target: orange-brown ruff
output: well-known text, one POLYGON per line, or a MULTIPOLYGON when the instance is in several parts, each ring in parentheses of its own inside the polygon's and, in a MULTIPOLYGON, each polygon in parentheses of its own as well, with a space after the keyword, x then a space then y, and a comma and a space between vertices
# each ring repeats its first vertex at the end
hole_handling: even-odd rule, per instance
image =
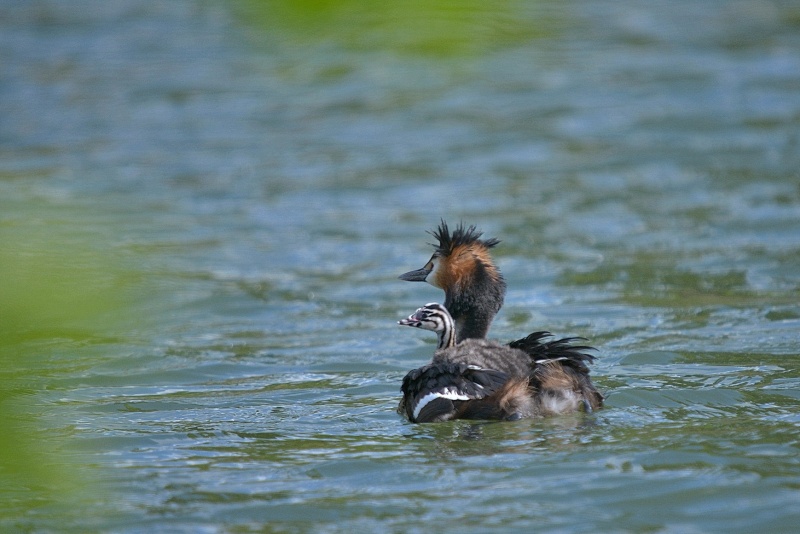
POLYGON ((485 275, 490 278, 493 282, 497 283, 503 280, 501 275, 494 265, 488 251, 489 247, 493 246, 498 242, 482 242, 477 239, 480 234, 471 233, 472 228, 465 232, 459 232, 455 234, 459 240, 447 241, 449 247, 439 254, 441 265, 431 282, 436 286, 446 291, 464 291, 472 280, 472 276, 476 265, 482 266, 485 270, 485 275), (475 239, 471 241, 464 241, 464 239, 475 239))
MULTIPOLYGON (((481 239, 482 234, 473 226, 466 227, 461 223, 451 232, 443 220, 440 225, 432 234, 438 241, 432 256, 423 268, 403 274, 399 278, 409 281, 425 281, 445 291, 445 307, 454 322, 456 347, 467 340, 485 338, 493 319, 503 304, 506 284, 490 253, 490 249, 500 242, 496 239, 481 239)), ((528 393, 539 407, 533 415, 546 415, 571 412, 582 408, 589 411, 602 407, 603 399, 590 380, 587 364, 595 358, 585 352, 592 347, 572 345, 578 338, 552 339, 550 332, 540 331, 508 344, 507 348, 527 354, 528 393)), ((404 382, 404 393, 418 387, 410 376, 417 371, 425 370, 424 376, 430 379, 433 371, 429 368, 436 365, 436 357, 431 365, 411 372, 404 382)), ((491 352, 496 361, 495 369, 502 368, 508 355, 498 349, 491 352)), ((492 368, 491 361, 481 360, 481 369, 486 371, 492 368)), ((458 357, 459 363, 469 366, 469 358, 458 357)), ((508 418, 508 412, 504 416, 491 418, 508 418)), ((445 378, 436 378, 444 383, 445 378)))

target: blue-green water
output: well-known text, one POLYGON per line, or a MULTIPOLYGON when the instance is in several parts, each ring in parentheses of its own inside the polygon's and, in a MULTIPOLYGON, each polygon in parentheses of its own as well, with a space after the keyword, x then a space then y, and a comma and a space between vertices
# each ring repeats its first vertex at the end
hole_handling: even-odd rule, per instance
POLYGON ((0 418, 0 526, 4 531, 335 532, 507 531, 588 532, 792 532, 800 520, 800 7, 791 2, 414 2, 385 6, 351 0, 319 1, 0 1, 0 418), (395 413, 402 376, 431 357, 434 337, 395 326, 398 318, 443 295, 430 286, 400 282, 396 276, 427 261, 431 230, 441 218, 475 224, 503 241, 495 253, 510 290, 491 336, 506 341, 538 329, 588 337, 599 352, 593 375, 608 404, 597 414, 537 421, 409 425, 395 413))

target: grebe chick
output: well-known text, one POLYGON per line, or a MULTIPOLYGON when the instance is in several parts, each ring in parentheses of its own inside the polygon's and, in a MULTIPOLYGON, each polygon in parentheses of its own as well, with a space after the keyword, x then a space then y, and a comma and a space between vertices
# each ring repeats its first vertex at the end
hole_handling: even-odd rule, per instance
POLYGON ((455 345, 455 329, 452 317, 443 305, 436 303, 429 303, 418 309, 411 315, 404 319, 397 321, 399 325, 415 327, 436 332, 438 337, 437 350, 450 347, 455 345))
POLYGON ((429 303, 398 324, 437 332, 439 342, 431 364, 409 372, 404 379, 401 389, 404 395, 397 410, 414 422, 431 422, 455 419, 492 419, 509 420, 574 412, 583 408, 590 412, 592 406, 584 399, 580 382, 561 364, 563 357, 534 360, 524 351, 484 339, 468 339, 456 345, 454 341, 454 322, 446 307, 436 303, 429 303))
MULTIPOLYGON (((400 279, 408 281, 424 281, 445 291, 444 307, 450 312, 455 325, 455 340, 458 345, 468 339, 486 337, 492 321, 503 304, 506 288, 505 280, 493 260, 489 250, 500 242, 497 238, 481 239, 483 234, 473 226, 466 227, 461 223, 451 232, 443 219, 438 228, 430 233, 438 242, 430 259, 422 268, 399 275, 400 279)), ((603 397, 590 381, 588 365, 595 357, 586 353, 592 347, 571 345, 581 338, 569 338, 547 341, 551 334, 543 330, 509 343, 509 347, 526 352, 534 363, 559 361, 573 380, 580 384, 581 396, 586 400, 586 409, 596 409, 602 407, 603 397)))

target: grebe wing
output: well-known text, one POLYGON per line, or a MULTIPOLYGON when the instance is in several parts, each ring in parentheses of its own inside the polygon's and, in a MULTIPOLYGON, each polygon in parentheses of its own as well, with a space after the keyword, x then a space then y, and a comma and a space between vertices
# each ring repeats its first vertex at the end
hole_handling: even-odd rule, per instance
POLYGON ((403 379, 401 390, 404 394, 406 415, 413 422, 427 422, 448 420, 456 415, 457 409, 454 402, 478 400, 486 398, 499 390, 508 380, 508 375, 502 372, 461 363, 433 363, 411 371, 403 379))

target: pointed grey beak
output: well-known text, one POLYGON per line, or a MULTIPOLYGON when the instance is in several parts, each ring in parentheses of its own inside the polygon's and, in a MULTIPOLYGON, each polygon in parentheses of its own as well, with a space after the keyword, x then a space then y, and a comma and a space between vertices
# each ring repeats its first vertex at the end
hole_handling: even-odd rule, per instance
POLYGON ((414 315, 413 315, 406 318, 399 321, 398 320, 398 325, 405 326, 419 326, 420 322, 416 319, 414 315))
POLYGON ((399 276, 399 279, 406 281, 425 281, 427 276, 430 274, 431 270, 423 267, 423 268, 412 271, 407 272, 399 276))
POLYGON ((405 318, 398 321, 398 325, 407 326, 420 327, 421 323, 424 316, 422 308, 419 308, 412 314, 405 318))

